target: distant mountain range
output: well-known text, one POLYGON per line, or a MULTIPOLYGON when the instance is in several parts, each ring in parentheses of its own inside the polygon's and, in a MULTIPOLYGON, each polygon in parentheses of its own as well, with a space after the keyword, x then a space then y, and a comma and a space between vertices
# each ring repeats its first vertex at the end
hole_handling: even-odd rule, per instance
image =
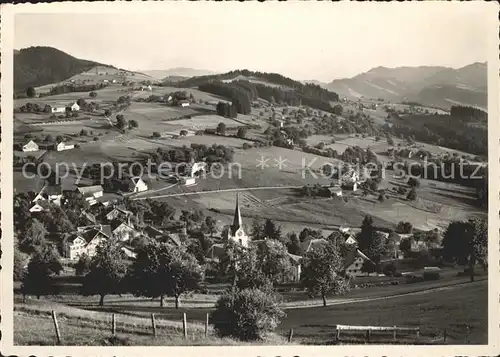
POLYGON ((172 80, 183 78, 185 79, 190 77, 212 75, 217 74, 217 72, 201 69, 197 69, 182 67, 173 68, 164 70, 142 70, 139 72, 149 75, 158 79, 170 79, 166 77, 168 77, 172 80))
POLYGON ((64 52, 51 47, 31 47, 19 50, 14 50, 14 92, 25 91, 28 86, 36 87, 58 82, 65 80, 75 75, 86 71, 95 66, 99 65, 104 66, 104 65, 93 61, 78 59, 64 52))
MULTIPOLYGON (((474 63, 458 69, 434 66, 388 68, 384 67, 377 67, 351 78, 334 80, 330 83, 320 83, 323 87, 336 92, 342 97, 353 99, 360 98, 382 98, 387 101, 408 101, 417 102, 429 106, 448 109, 453 105, 460 104, 487 109, 487 68, 486 63, 474 63)), ((314 83, 318 81, 308 81, 314 83)))

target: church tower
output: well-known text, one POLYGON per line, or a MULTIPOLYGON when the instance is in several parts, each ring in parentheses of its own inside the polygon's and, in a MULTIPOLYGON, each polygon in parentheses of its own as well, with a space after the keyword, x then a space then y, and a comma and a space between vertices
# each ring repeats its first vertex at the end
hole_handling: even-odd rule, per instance
POLYGON ((236 201, 236 205, 234 215, 233 222, 228 231, 228 236, 227 238, 232 240, 240 244, 245 247, 248 247, 249 238, 245 231, 244 231, 242 222, 241 213, 239 205, 239 196, 237 192, 236 201))

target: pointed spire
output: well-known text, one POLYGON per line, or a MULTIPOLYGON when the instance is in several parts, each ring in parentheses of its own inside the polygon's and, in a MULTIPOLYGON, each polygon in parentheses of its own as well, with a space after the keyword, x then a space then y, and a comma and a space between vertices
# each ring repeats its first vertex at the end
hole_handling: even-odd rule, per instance
POLYGON ((237 192, 236 199, 236 204, 233 222, 232 226, 233 234, 241 227, 242 227, 242 221, 241 214, 239 206, 239 195, 237 192))

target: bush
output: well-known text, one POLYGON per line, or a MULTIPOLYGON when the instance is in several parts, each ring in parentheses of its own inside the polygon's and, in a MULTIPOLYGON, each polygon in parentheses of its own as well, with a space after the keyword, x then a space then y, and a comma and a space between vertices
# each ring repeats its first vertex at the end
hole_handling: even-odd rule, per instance
POLYGON ((157 138, 161 137, 160 133, 158 132, 153 132, 152 136, 153 138, 157 138))
POLYGON ((248 143, 243 143, 242 148, 245 150, 252 148, 252 146, 248 143))
POLYGON ((267 334, 275 330, 281 320, 285 315, 278 297, 275 293, 268 291, 263 291, 256 289, 232 290, 219 298, 216 305, 216 310, 211 314, 210 319, 218 335, 222 337, 229 336, 237 338, 241 340, 256 340, 264 338, 267 334))
POLYGON ((384 275, 389 276, 395 276, 396 270, 397 270, 395 264, 391 262, 383 267, 382 271, 384 275))

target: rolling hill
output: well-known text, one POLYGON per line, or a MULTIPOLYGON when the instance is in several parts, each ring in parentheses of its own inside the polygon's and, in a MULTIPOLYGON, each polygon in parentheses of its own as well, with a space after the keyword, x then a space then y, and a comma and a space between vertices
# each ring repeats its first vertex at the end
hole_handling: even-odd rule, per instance
POLYGON ((93 61, 84 60, 76 58, 66 53, 51 47, 30 47, 14 51, 14 92, 25 91, 28 86, 37 87, 66 80, 74 75, 84 72, 97 65, 103 65, 93 61))
POLYGON ((199 76, 213 75, 217 73, 209 70, 201 69, 197 69, 182 67, 175 67, 177 68, 172 68, 164 70, 145 70, 141 72, 155 78, 160 79, 164 79, 170 77, 177 78, 175 77, 187 78, 199 76))
POLYGON ((458 69, 437 66, 431 67, 427 66, 417 67, 402 67, 394 68, 378 67, 351 78, 335 80, 327 84, 323 84, 324 87, 337 92, 341 96, 351 98, 380 98, 391 101, 411 101, 448 110, 453 105, 460 104, 478 107, 483 109, 487 109, 487 76, 486 63, 475 63, 458 69))

